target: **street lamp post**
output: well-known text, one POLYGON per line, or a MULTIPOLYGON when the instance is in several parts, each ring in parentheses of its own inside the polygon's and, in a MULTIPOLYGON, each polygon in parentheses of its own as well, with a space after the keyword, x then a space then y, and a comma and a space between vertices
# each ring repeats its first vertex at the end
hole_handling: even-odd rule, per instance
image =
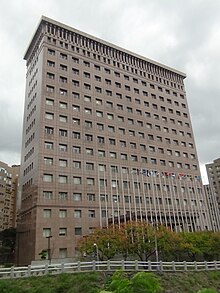
POLYGON ((48 239, 48 256, 49 264, 51 264, 51 253, 50 240, 52 238, 51 234, 50 236, 45 237, 48 239))
POLYGON ((96 252, 97 266, 99 270, 98 261, 99 263, 99 253, 98 246, 95 242, 94 244, 95 249, 96 247, 96 252))
POLYGON ((158 250, 157 237, 155 233, 155 235, 155 249, 156 261, 158 264, 159 260, 158 250))
POLYGON ((157 265, 157 269, 158 267, 159 263, 158 265, 159 259, 158 246, 157 235, 158 227, 158 223, 156 223, 155 238, 155 253, 157 265))

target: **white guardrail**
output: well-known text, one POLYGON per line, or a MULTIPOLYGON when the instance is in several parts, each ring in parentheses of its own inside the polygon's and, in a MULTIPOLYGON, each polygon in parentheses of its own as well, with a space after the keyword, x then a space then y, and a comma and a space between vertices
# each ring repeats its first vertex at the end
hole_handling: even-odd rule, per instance
POLYGON ((16 278, 20 278, 34 276, 41 276, 49 274, 72 273, 80 272, 101 271, 109 271, 109 272, 118 270, 131 271, 167 272, 192 271, 203 271, 220 270, 220 261, 206 262, 168 262, 164 262, 162 261, 158 262, 146 261, 148 262, 138 261, 127 261, 123 260, 117 261, 107 260, 109 261, 102 261, 80 262, 69 263, 53 264, 44 264, 40 265, 15 267, 13 266, 9 268, 0 268, 0 279, 16 278))

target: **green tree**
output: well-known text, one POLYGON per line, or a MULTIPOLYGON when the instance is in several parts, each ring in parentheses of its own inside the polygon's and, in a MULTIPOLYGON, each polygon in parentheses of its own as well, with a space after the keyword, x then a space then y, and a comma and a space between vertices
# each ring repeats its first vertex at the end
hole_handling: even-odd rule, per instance
POLYGON ((185 247, 185 251, 188 255, 193 262, 202 258, 207 260, 213 257, 213 252, 214 254, 213 248, 214 242, 213 238, 214 234, 213 232, 203 231, 196 231, 198 232, 193 232, 185 233, 187 232, 182 233, 183 238, 187 244, 185 247))
POLYGON ((44 249, 39 253, 39 254, 41 258, 41 260, 46 260, 47 259, 47 255, 48 251, 44 249))
POLYGON ((16 238, 16 229, 12 228, 8 228, 10 229, 6 229, 0 232, 0 240, 2 244, 0 248, 0 262, 3 263, 14 263, 15 252, 16 238))
POLYGON ((124 224, 121 228, 123 232, 125 241, 122 244, 122 248, 121 248, 124 255, 128 254, 129 255, 136 255, 139 259, 143 261, 148 261, 149 257, 155 254, 156 240, 157 240, 156 235, 156 231, 152 225, 148 225, 147 223, 139 222, 130 222, 125 224, 124 224))
POLYGON ((98 251, 100 261, 101 260, 105 260, 113 258, 117 254, 122 254, 125 260, 129 256, 134 256, 143 261, 148 261, 151 256, 156 255, 156 250, 158 251, 160 256, 164 258, 174 258, 179 255, 183 248, 184 241, 180 234, 172 231, 163 226, 159 226, 155 227, 145 222, 128 222, 118 226, 117 225, 102 229, 95 229, 93 233, 82 238, 79 243, 80 250, 83 254, 92 255, 98 251))
POLYGON ((121 249, 122 243, 124 240, 124 236, 121 232, 118 226, 114 227, 112 226, 107 229, 106 228, 100 229, 95 229, 91 235, 85 236, 81 238, 78 244, 80 248, 81 253, 84 255, 90 255, 94 254, 98 252, 98 258, 101 260, 108 260, 112 258, 118 253, 120 253, 121 249))

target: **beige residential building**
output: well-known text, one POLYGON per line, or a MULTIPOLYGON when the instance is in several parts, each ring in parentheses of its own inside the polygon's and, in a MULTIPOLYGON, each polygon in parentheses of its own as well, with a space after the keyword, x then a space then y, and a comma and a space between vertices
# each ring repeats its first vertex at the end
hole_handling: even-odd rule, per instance
POLYGON ((16 203, 18 188, 18 180, 19 170, 20 166, 15 165, 11 166, 5 163, 0 161, 0 231, 4 230, 9 228, 16 227, 16 203))
POLYGON ((188 231, 212 229, 206 200, 202 186, 197 155, 184 86, 185 73, 168 67, 43 16, 24 56, 27 63, 26 90, 23 133, 21 173, 22 199, 19 226, 19 263, 27 264, 40 258, 39 253, 50 245, 50 255, 53 260, 72 260, 78 256, 78 241, 82 236, 90 233, 96 227, 105 227, 111 224, 119 224, 131 220, 147 221, 153 224, 162 223, 176 231, 184 230, 188 231))

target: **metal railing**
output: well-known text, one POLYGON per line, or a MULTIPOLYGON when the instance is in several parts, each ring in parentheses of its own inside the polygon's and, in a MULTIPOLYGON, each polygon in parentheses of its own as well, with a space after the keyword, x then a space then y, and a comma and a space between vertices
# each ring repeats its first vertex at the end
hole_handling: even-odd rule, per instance
POLYGON ((117 270, 132 271, 138 271, 161 272, 169 272, 192 271, 203 271, 220 270, 220 261, 206 262, 208 261, 200 262, 173 262, 165 262, 161 261, 157 262, 147 261, 148 262, 140 261, 129 261, 121 260, 117 261, 110 260, 106 261, 100 261, 82 262, 50 264, 45 264, 39 265, 18 267, 4 268, 0 268, 0 279, 15 278, 20 278, 34 276, 41 276, 49 274, 72 273, 80 272, 103 271, 107 271, 112 272, 117 270))

